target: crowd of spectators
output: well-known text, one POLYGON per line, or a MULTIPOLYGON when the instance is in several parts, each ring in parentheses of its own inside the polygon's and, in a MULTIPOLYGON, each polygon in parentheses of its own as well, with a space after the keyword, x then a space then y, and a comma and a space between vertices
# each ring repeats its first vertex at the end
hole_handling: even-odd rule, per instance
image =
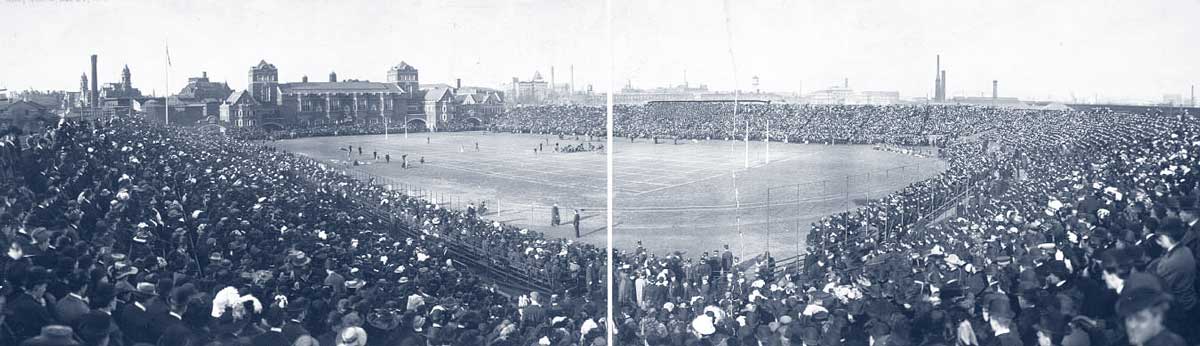
MULTIPOLYGON (((287 139, 310 137, 344 136, 355 135, 377 135, 386 133, 414 133, 431 131, 422 123, 410 123, 406 129, 404 125, 399 123, 389 124, 385 127, 382 123, 371 123, 357 122, 355 123, 334 123, 307 125, 299 125, 286 128, 269 130, 264 127, 235 127, 226 129, 226 134, 232 137, 248 140, 287 139)), ((486 129, 479 124, 462 121, 454 121, 440 126, 437 131, 453 132, 458 131, 472 131, 482 130, 486 129)))
POLYGON ((7 250, 2 259, 4 319, 0 321, 0 344, 41 344, 71 339, 85 344, 232 345, 248 344, 401 345, 525 345, 543 338, 556 344, 589 343, 605 333, 590 316, 602 315, 597 264, 599 250, 484 221, 465 211, 453 211, 355 180, 316 161, 218 134, 199 134, 190 129, 156 127, 135 118, 92 123, 66 123, 33 136, 6 139, 0 149, 3 201, 0 205, 0 246, 7 250), (558 281, 563 294, 513 298, 486 284, 466 266, 451 259, 451 241, 471 244, 506 265, 533 267, 558 281), (528 305, 545 306, 535 319, 528 305))
MULTIPOLYGON (((752 130, 770 118, 772 139, 789 141, 916 144, 934 140, 948 171, 811 225, 806 254, 782 264, 769 254, 744 262, 728 248, 700 254, 652 254, 640 248, 616 252, 612 322, 605 322, 605 250, 489 221, 472 209, 451 210, 349 177, 318 162, 226 136, 190 133, 187 129, 154 127, 136 119, 61 125, 44 133, 7 140, 0 149, 1 205, 5 317, 0 323, 0 344, 35 343, 62 337, 100 345, 100 340, 171 345, 317 343, 327 345, 603 345, 606 327, 619 345, 1200 345, 1196 274, 1200 242, 1199 190, 1200 123, 1193 117, 1173 114, 1022 110, 960 106, 747 106, 752 130), (451 249, 476 252, 498 267, 529 273, 552 285, 549 291, 508 296, 450 256, 451 249)), ((726 105, 622 105, 619 119, 635 119, 617 134, 644 137, 720 138, 744 133, 745 118, 723 117, 726 105)), ((554 106, 518 109, 499 118, 498 131, 597 134, 596 107, 554 106)))
MULTIPOLYGON (((748 135, 753 140, 769 139, 776 141, 819 143, 848 143, 863 144, 886 143, 921 145, 943 143, 960 136, 985 132, 1009 117, 1023 117, 1048 111, 1008 109, 972 106, 893 105, 889 106, 861 105, 814 105, 708 102, 670 102, 614 106, 614 135, 635 138, 724 139, 743 139, 748 135)), ((606 114, 604 107, 569 105, 517 107, 495 119, 493 129, 503 132, 557 134, 603 134, 606 114)))

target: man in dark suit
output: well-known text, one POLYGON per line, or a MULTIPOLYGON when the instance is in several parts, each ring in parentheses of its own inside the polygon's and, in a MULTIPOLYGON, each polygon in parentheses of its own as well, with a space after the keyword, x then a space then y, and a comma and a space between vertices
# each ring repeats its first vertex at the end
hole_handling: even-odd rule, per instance
POLYGON ((252 345, 257 346, 290 345, 283 333, 284 312, 277 307, 272 306, 264 315, 261 321, 266 329, 262 334, 257 335, 252 338, 252 345))
POLYGON ((723 244, 724 250, 721 255, 721 264, 723 273, 727 273, 731 272, 733 266, 734 256, 730 249, 728 244, 723 244))
POLYGON ((54 306, 54 314, 57 318, 59 323, 68 326, 75 327, 80 318, 91 310, 88 303, 88 298, 85 298, 88 287, 88 278, 82 273, 74 273, 68 277, 67 282, 69 292, 62 298, 57 301, 54 306))
POLYGON ((92 335, 97 340, 102 339, 106 335, 109 339, 109 345, 120 345, 124 344, 124 335, 120 328, 115 322, 113 314, 117 307, 117 302, 112 284, 100 283, 92 292, 89 298, 89 307, 93 310, 81 317, 79 328, 81 332, 85 330, 92 331, 97 327, 96 324, 106 326, 106 330, 97 332, 92 335), (93 325, 89 326, 84 326, 90 321, 93 325))
POLYGON ((34 266, 29 269, 22 287, 22 292, 17 294, 9 304, 12 318, 6 319, 17 340, 24 340, 39 335, 42 329, 53 322, 50 312, 49 303, 45 298, 48 282, 48 274, 45 269, 39 266, 34 266))
POLYGON ((552 207, 551 212, 551 226, 558 226, 560 222, 560 214, 558 206, 556 202, 552 207))
POLYGON ((129 301, 119 308, 115 317, 116 324, 124 332, 127 338, 128 344, 141 343, 145 343, 154 344, 158 339, 157 328, 152 328, 152 322, 155 318, 144 303, 154 296, 154 291, 149 289, 149 286, 142 286, 146 291, 139 290, 131 293, 129 301))
POLYGON ((1185 196, 1178 199, 1179 203, 1179 216, 1185 227, 1186 231, 1179 243, 1191 249, 1195 256, 1200 249, 1200 213, 1197 212, 1196 202, 1195 198, 1189 196, 1185 196))
POLYGON ((574 209, 573 224, 576 238, 580 238, 580 224, 581 218, 579 209, 574 209))
POLYGON ((157 342, 157 346, 183 346, 188 345, 190 341, 194 336, 194 331, 183 320, 183 316, 186 312, 188 308, 188 301, 192 292, 184 289, 175 289, 168 300, 170 309, 167 316, 152 322, 161 325, 163 331, 157 342))
POLYGON ((1196 318, 1192 312, 1197 304, 1197 297, 1195 289, 1196 261, 1191 249, 1181 243, 1187 230, 1182 221, 1175 218, 1169 218, 1162 223, 1156 232, 1158 236, 1157 243, 1164 248, 1166 252, 1156 265, 1155 272, 1162 280, 1165 291, 1175 297, 1167 314, 1168 318, 1168 326, 1171 330, 1178 331, 1190 343, 1197 341, 1193 335, 1196 318))

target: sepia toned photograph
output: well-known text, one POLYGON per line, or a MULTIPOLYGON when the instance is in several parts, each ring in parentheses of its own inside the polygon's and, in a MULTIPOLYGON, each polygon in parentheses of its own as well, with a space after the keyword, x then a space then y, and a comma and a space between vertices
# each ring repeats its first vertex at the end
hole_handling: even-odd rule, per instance
POLYGON ((0 0, 0 187, 0 345, 565 346, 1003 345, 1112 346, 1200 345, 1200 111, 1196 99, 1200 2, 1188 0, 1142 2, 717 0, 286 1, 0 0))

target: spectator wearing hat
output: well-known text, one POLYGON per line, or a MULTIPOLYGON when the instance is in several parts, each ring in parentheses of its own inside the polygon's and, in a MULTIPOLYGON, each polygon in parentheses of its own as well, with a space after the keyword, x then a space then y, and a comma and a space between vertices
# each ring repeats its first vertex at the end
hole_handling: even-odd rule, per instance
POLYGON ((286 340, 289 345, 294 345, 302 338, 315 342, 316 340, 304 326, 308 317, 309 304, 305 298, 302 297, 288 302, 285 309, 288 320, 284 322, 284 326, 282 328, 282 332, 286 340))
POLYGON ((121 345, 119 334, 114 335, 112 319, 111 315, 100 312, 91 312, 81 317, 78 329, 76 333, 85 346, 101 345, 121 345))
POLYGON ((284 319, 285 312, 276 306, 273 306, 262 315, 261 323, 266 330, 262 333, 255 336, 251 339, 252 345, 257 346, 286 345, 291 345, 287 339, 283 331, 284 319))
POLYGON ((119 308, 114 318, 118 327, 124 332, 130 343, 156 343, 160 334, 152 324, 157 317, 152 315, 145 303, 157 295, 153 284, 147 283, 139 283, 138 287, 129 294, 130 300, 119 308))
POLYGON ((74 338, 74 334, 72 328, 60 325, 48 325, 40 328, 40 333, 21 342, 20 346, 76 346, 80 345, 74 338))
POLYGON ((92 333, 92 339, 97 345, 102 338, 100 334, 112 340, 109 344, 121 344, 124 340, 124 334, 115 322, 113 314, 117 306, 117 302, 114 290, 112 285, 101 283, 94 289, 89 298, 89 306, 92 310, 81 318, 79 326, 80 336, 84 338, 85 343, 92 343, 84 333, 92 333), (99 331, 100 327, 104 327, 103 331, 99 331))
POLYGON ((1196 198, 1191 196, 1184 196, 1178 199, 1180 204, 1179 209, 1179 217, 1184 226, 1186 231, 1179 243, 1191 249, 1194 255, 1200 252, 1200 214, 1197 210, 1196 198))
POLYGON ((168 298, 170 309, 167 316, 152 322, 155 325, 160 325, 162 332, 157 342, 158 346, 186 346, 193 337, 194 332, 191 327, 184 321, 184 314, 188 311, 190 296, 193 293, 188 288, 182 287, 172 291, 169 300, 168 298))
POLYGON ((18 294, 8 303, 12 318, 8 318, 7 321, 12 330, 13 335, 19 340, 30 338, 44 332, 43 328, 54 322, 51 313, 50 302, 46 297, 48 274, 45 269, 39 266, 33 266, 28 269, 21 287, 21 293, 18 294))
POLYGON ((1196 265, 1195 259, 1189 248, 1180 243, 1186 231, 1182 222, 1178 219, 1171 218, 1163 222, 1157 231, 1158 237, 1157 242, 1166 252, 1156 265, 1155 272, 1162 280, 1164 291, 1171 295, 1173 299, 1168 316, 1168 323, 1173 329, 1184 333, 1184 337, 1190 341, 1191 330, 1195 329, 1196 316, 1192 313, 1197 304, 1197 297, 1195 289, 1196 265))
POLYGON ((70 326, 76 326, 79 318, 90 311, 86 296, 88 288, 88 279, 83 273, 74 273, 68 277, 67 283, 69 292, 63 298, 58 300, 54 306, 54 315, 60 323, 70 326))
POLYGON ((1013 321, 1016 316, 1008 299, 993 299, 989 305, 989 324, 993 332, 994 338, 991 339, 991 345, 998 346, 1020 346, 1023 344, 1020 336, 1016 330, 1013 321))
POLYGON ((1182 337, 1174 333, 1164 324, 1170 305, 1170 296, 1153 285, 1138 285, 1140 286, 1123 291, 1117 305, 1118 315, 1122 318, 1125 331, 1128 336, 1128 341, 1131 345, 1140 346, 1177 346, 1188 345, 1182 337))

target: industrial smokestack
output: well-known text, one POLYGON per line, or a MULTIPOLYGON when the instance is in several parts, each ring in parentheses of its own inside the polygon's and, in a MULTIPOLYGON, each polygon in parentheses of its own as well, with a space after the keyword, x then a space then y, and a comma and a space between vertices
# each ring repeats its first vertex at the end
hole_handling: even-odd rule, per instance
POLYGON ((946 76, 946 72, 947 71, 943 70, 940 72, 941 88, 941 94, 940 99, 943 101, 947 99, 946 76))
POLYGON ((98 103, 98 97, 97 66, 97 55, 93 54, 91 57, 91 88, 88 97, 89 105, 92 107, 96 107, 98 103))
POLYGON ((941 74, 940 63, 940 54, 936 55, 935 76, 935 87, 933 99, 936 101, 943 101, 943 82, 941 74))
POLYGON ((329 82, 337 82, 337 77, 336 72, 331 72, 329 75, 329 82))
POLYGON ((992 84, 993 88, 992 97, 994 99, 998 99, 998 82, 997 80, 993 80, 992 84))
POLYGON ((461 78, 457 78, 456 81, 456 91, 462 87, 461 84, 461 78))
POLYGON ((207 73, 206 71, 202 71, 202 78, 207 79, 207 73))

